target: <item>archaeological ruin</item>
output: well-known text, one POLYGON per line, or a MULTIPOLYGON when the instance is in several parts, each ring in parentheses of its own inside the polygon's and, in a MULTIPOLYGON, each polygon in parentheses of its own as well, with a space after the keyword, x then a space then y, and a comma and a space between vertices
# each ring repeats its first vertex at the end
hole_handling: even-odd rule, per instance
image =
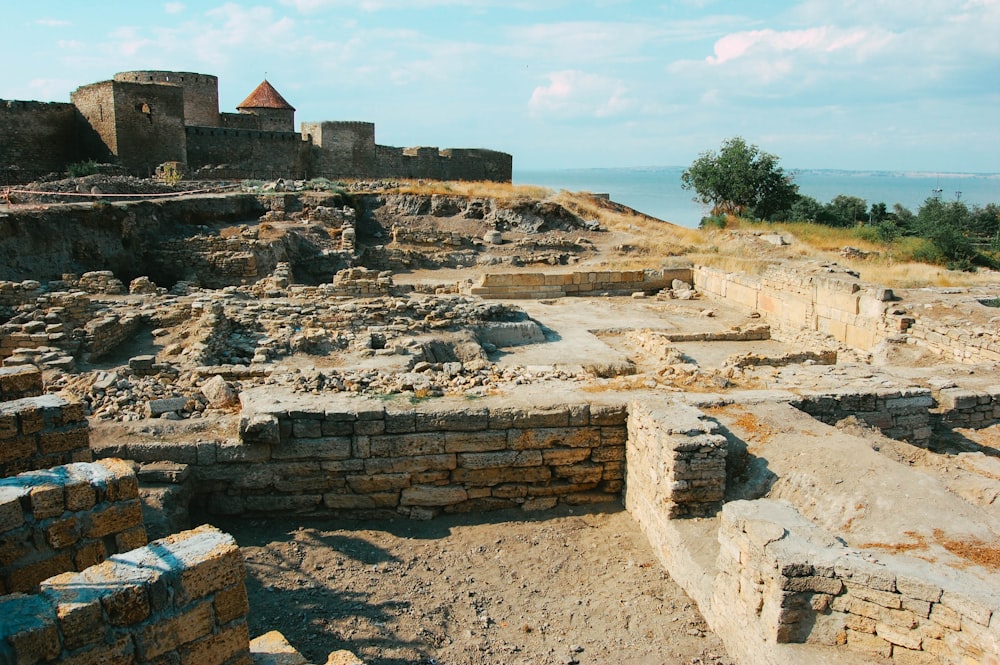
MULTIPOLYGON (((879 286, 844 264, 748 233, 703 231, 706 261, 693 261, 695 239, 650 245, 671 227, 599 197, 507 190, 464 193, 443 185, 427 192, 399 179, 427 166, 429 175, 472 156, 396 152, 374 145, 372 128, 305 123, 302 135, 291 132, 291 108, 241 118, 217 113, 215 78, 143 82, 132 73, 76 91, 73 104, 45 109, 51 131, 68 132, 76 115, 136 113, 173 128, 169 154, 142 143, 117 115, 107 120, 121 160, 181 161, 194 172, 216 163, 243 170, 233 153, 259 139, 291 146, 272 153, 296 174, 299 155, 312 154, 310 173, 367 176, 315 191, 289 177, 285 186, 154 198, 120 178, 72 181, 0 207, 0 662, 43 663, 677 662, 692 663, 996 663, 1000 647, 1000 379, 1000 280, 948 287, 879 286), (485 542, 447 553, 442 520, 531 519, 543 531, 550 515, 592 516, 598 509, 623 514, 640 531, 650 558, 615 565, 630 575, 662 570, 682 588, 705 624, 678 623, 683 639, 723 644, 713 655, 672 643, 602 647, 598 623, 572 624, 566 610, 544 619, 484 598, 476 579, 509 548, 500 524, 485 542), (280 579, 265 538, 229 534, 220 524, 312 534, 330 520, 398 531, 423 527, 421 556, 409 561, 371 548, 348 568, 363 535, 317 539, 329 558, 318 559, 297 544, 286 549, 295 570, 344 583, 399 584, 371 622, 349 616, 372 611, 358 593, 280 579), (457 608, 415 611, 417 595, 453 595, 476 612, 468 625, 457 608), (331 173, 341 148, 366 164, 357 173, 331 173), (461 574, 443 557, 479 557, 461 574), (289 608, 254 624, 265 602, 289 608), (294 599, 309 599, 321 616, 306 615, 294 599), (283 635, 254 627, 289 620, 283 635), (60 198, 68 191, 93 193, 94 200, 60 198), (444 587, 424 586, 423 569, 444 587), (314 640, 308 661, 298 640, 314 640)), ((525 571, 558 556, 541 541, 490 593, 508 598, 531 593, 525 571)), ((492 155, 478 155, 477 179, 510 179, 492 155)), ((581 550, 589 584, 601 585, 602 560, 581 550)), ((625 584, 574 600, 581 613, 602 594, 643 591, 625 584)), ((669 628, 673 608, 642 618, 669 628)), ((42 170, 71 159, 51 153, 42 170)))

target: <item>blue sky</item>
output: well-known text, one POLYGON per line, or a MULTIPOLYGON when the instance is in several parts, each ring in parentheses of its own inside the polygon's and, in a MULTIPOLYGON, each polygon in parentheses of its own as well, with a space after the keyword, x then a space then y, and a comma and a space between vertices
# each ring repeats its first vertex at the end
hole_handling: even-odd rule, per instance
POLYGON ((0 79, 0 98, 67 102, 72 89, 132 69, 163 69, 217 74, 222 111, 230 111, 266 76, 297 110, 296 120, 362 120, 375 122, 378 143, 397 146, 486 147, 513 153, 516 169, 683 165, 736 134, 779 156, 785 167, 1000 173, 1000 0, 677 0, 670 2, 543 0, 285 0, 252 2, 5 2, 0 57, 9 65, 0 79))

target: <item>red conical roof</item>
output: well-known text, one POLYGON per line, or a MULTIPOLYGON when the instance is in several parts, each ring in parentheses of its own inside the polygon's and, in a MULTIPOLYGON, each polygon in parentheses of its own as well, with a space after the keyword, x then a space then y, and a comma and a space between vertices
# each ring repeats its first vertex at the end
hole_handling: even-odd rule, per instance
POLYGON ((242 103, 237 106, 237 109, 248 109, 261 108, 295 110, 269 82, 265 79, 242 103))

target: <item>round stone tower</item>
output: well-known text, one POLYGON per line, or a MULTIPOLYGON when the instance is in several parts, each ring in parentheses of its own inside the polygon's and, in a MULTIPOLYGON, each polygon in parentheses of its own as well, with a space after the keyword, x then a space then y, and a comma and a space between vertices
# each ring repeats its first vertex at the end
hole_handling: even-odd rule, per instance
POLYGON ((130 71, 115 74, 114 81, 178 86, 183 89, 185 125, 189 126, 220 127, 218 84, 218 77, 211 75, 189 72, 159 71, 130 71))

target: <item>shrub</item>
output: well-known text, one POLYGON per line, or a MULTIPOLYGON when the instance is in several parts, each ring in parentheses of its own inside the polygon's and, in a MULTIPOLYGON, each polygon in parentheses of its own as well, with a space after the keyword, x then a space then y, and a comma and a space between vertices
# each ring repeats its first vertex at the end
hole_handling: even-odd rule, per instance
POLYGON ((99 169, 97 162, 93 159, 85 161, 79 162, 68 165, 67 170, 67 175, 72 178, 78 178, 96 174, 99 169))
POLYGON ((702 217, 699 224, 699 228, 708 230, 709 229, 725 229, 727 225, 727 217, 723 214, 702 217))

